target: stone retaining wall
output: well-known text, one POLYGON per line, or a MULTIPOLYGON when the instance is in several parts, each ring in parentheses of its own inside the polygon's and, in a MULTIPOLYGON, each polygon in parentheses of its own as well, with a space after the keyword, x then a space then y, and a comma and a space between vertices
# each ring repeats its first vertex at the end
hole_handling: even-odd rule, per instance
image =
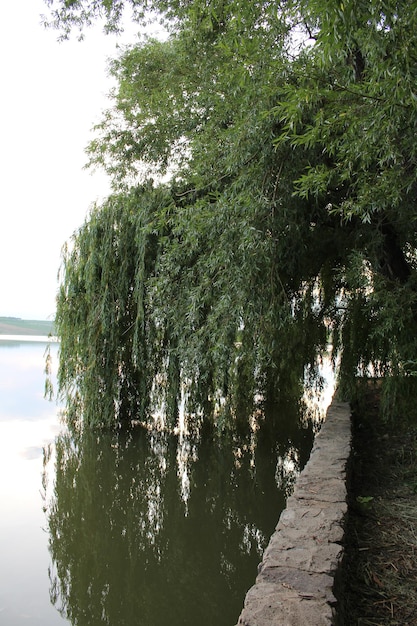
POLYGON ((334 595, 335 576, 342 557, 343 520, 347 510, 346 472, 351 446, 351 432, 350 409, 348 404, 333 402, 327 412, 326 420, 315 439, 310 459, 297 480, 293 494, 287 501, 286 509, 282 513, 259 566, 255 585, 247 593, 243 609, 237 626, 334 626, 336 599, 334 595))

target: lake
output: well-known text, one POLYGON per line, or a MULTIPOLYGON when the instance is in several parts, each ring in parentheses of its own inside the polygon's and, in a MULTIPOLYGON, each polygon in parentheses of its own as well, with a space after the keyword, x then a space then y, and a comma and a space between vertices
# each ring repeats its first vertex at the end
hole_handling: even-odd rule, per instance
MULTIPOLYGON (((0 624, 11 626, 99 625, 122 626, 235 626, 248 588, 254 583, 258 564, 295 479, 308 458, 313 438, 313 423, 298 419, 297 407, 280 407, 276 428, 244 439, 236 437, 198 441, 183 436, 149 432, 139 429, 129 433, 87 433, 74 440, 60 423, 58 406, 43 399, 45 343, 5 340, 0 341, 0 555, 0 624)), ((56 365, 58 345, 52 345, 53 361, 56 365)))
POLYGON ((1 556, 0 575, 0 623, 9 626, 24 624, 48 626, 62 622, 49 600, 49 585, 48 570, 50 562, 46 517, 43 509, 42 490, 43 448, 54 441, 59 429, 56 406, 44 400, 44 365, 43 358, 46 343, 2 340, 0 344, 0 549, 1 556))

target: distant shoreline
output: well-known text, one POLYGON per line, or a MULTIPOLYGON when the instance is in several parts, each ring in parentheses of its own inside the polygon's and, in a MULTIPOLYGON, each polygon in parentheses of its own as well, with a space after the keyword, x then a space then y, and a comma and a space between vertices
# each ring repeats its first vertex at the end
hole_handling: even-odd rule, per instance
POLYGON ((38 337, 40 337, 47 341, 49 337, 53 337, 55 333, 54 322, 46 320, 25 320, 20 318, 10 317, 0 317, 0 339, 6 339, 6 336, 11 339, 28 337, 39 341, 38 337))
POLYGON ((0 334, 0 344, 9 344, 32 343, 48 343, 46 344, 55 343, 59 343, 58 338, 53 336, 35 335, 10 335, 0 334))

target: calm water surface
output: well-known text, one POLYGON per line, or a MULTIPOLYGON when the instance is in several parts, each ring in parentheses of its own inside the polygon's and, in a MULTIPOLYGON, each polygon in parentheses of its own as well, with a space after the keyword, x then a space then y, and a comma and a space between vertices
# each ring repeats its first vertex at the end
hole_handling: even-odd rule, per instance
MULTIPOLYGON (((130 626, 233 626, 237 621, 247 589, 254 583, 258 564, 296 476, 308 457, 312 441, 312 427, 298 427, 291 406, 276 417, 279 426, 274 436, 266 432, 249 440, 198 441, 137 430, 130 434, 88 433, 78 440, 71 439, 60 426, 57 407, 43 399, 45 343, 0 342, 0 624, 6 626, 93 625, 130 626)), ((52 351, 56 361, 57 346, 52 351)))
POLYGON ((33 626, 51 626, 63 622, 49 601, 49 586, 48 568, 51 560, 48 550, 48 538, 42 493, 43 447, 54 441, 59 429, 56 406, 43 400, 44 380, 44 366, 43 355, 47 344, 9 341, 0 341, 0 566, 0 624, 6 626, 28 625, 33 626))

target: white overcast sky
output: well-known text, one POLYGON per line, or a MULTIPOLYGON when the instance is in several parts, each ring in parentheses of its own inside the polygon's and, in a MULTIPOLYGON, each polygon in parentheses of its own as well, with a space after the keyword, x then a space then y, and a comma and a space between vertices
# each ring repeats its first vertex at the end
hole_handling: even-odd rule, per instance
POLYGON ((107 105, 106 95, 111 87, 107 72, 107 58, 117 55, 116 44, 133 40, 136 27, 121 38, 103 35, 100 25, 88 31, 84 42, 78 42, 75 33, 70 42, 57 43, 58 33, 41 27, 40 14, 48 12, 43 0, 15 0, 3 4, 0 28, 1 91, 0 112, 1 149, 0 156, 1 187, 0 198, 0 316, 15 316, 30 319, 47 319, 54 316, 57 279, 62 245, 84 221, 91 203, 107 194, 108 184, 104 174, 93 174, 82 169, 87 159, 84 150, 91 136, 91 128, 107 105))

